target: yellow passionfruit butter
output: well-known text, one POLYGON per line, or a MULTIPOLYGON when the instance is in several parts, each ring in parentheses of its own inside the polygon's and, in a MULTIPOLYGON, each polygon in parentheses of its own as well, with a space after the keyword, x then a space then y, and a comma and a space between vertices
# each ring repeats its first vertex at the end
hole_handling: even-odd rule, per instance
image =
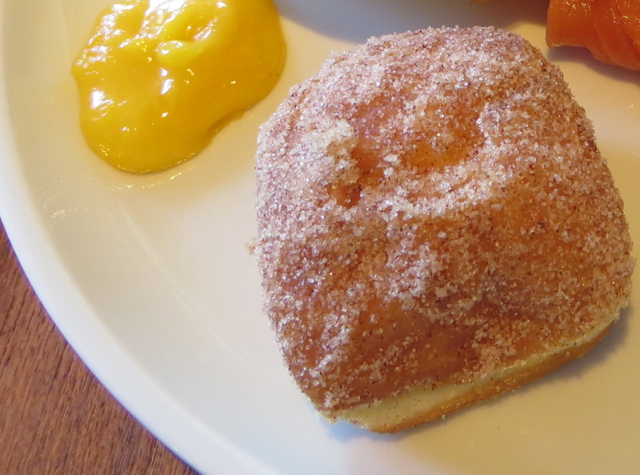
POLYGON ((94 32, 77 58, 72 69, 80 94, 82 131, 90 147, 110 164, 122 170, 139 173, 163 170, 187 159, 201 151, 226 119, 263 99, 277 83, 284 66, 286 51, 278 13, 271 0, 124 0, 105 10, 96 23, 94 32))

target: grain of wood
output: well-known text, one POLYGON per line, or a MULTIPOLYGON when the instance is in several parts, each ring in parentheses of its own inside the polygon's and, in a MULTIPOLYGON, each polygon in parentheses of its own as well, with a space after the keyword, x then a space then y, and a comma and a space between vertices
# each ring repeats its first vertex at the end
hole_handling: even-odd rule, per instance
POLYGON ((122 408, 92 375, 58 332, 31 289, 15 257, 4 233, 4 229, 0 227, 0 474, 22 475, 57 474, 195 474, 193 470, 179 460, 122 408))

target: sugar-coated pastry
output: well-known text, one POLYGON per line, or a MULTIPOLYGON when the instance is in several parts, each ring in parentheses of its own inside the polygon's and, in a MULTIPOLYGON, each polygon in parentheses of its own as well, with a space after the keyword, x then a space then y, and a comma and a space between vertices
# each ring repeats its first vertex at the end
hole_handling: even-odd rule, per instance
POLYGON ((499 29, 475 27, 430 29, 375 38, 349 52, 333 55, 316 75, 296 87, 260 131, 257 158, 257 210, 259 229, 256 252, 262 275, 266 309, 291 374, 319 411, 329 419, 345 419, 375 431, 393 432, 508 391, 584 354, 605 334, 628 301, 634 264, 623 204, 606 163, 597 149, 592 125, 571 94, 561 72, 520 36, 499 29))

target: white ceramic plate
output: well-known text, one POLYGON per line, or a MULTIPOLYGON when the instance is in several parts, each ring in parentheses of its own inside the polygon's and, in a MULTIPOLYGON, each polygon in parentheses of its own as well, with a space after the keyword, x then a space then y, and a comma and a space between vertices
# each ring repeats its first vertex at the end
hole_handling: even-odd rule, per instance
MULTIPOLYGON (((465 0, 278 0, 290 49, 286 74, 276 90, 263 102, 221 132, 202 155, 168 172, 147 176, 133 176, 113 170, 91 153, 79 134, 77 99, 69 68, 97 15, 109 0, 5 0, 1 3, 0 212, 9 236, 31 282, 61 331, 102 382, 135 416, 182 458, 202 472, 226 474, 540 474, 637 473, 640 465, 640 371, 640 324, 631 305, 607 339, 589 355, 510 395, 396 436, 377 436, 344 424, 330 425, 321 420, 294 385, 282 365, 262 308, 258 271, 244 245, 255 235, 253 158, 256 131, 292 86, 314 72, 332 50, 341 50, 374 35, 429 26, 491 24, 516 31, 544 50, 545 1, 508 0, 472 5, 465 0)), ((634 239, 640 243, 640 193, 635 183, 640 175, 640 74, 600 65, 583 52, 561 51, 549 54, 562 67, 573 90, 594 121, 602 152, 608 159, 624 199, 634 239)), ((633 302, 637 302, 640 286, 635 286, 633 302)))

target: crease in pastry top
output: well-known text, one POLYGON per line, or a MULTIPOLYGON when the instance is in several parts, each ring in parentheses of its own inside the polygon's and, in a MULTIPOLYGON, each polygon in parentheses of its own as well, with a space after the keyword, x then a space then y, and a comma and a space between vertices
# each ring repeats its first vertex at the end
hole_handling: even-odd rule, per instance
POLYGON ((317 74, 296 87, 260 131, 257 157, 257 210, 259 233, 255 250, 262 276, 266 310, 290 373, 318 410, 330 420, 343 419, 378 432, 395 432, 511 390, 588 351, 607 331, 628 301, 634 264, 623 204, 606 163, 598 150, 591 122, 574 99, 559 69, 520 36, 494 28, 442 28, 376 37, 348 52, 332 55, 317 74))

